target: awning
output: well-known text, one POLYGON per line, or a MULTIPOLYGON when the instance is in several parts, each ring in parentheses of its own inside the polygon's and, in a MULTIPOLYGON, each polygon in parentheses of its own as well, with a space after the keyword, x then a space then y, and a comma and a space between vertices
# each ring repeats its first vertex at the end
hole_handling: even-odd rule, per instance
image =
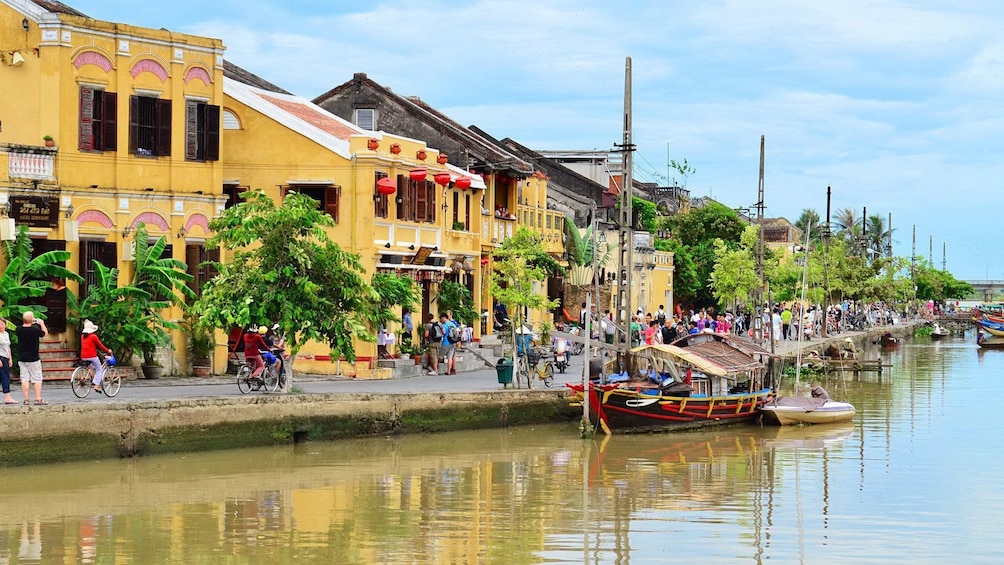
POLYGON ((659 359, 677 359, 685 362, 700 370, 706 374, 721 377, 726 376, 730 373, 725 368, 701 356, 691 352, 686 349, 664 344, 659 344, 655 345, 647 345, 636 347, 631 350, 631 354, 641 357, 649 356, 659 359))
POLYGON ((487 187, 481 175, 477 173, 470 172, 450 164, 446 164, 452 182, 454 182, 461 177, 467 177, 471 179, 471 188, 476 189, 486 189, 487 187))

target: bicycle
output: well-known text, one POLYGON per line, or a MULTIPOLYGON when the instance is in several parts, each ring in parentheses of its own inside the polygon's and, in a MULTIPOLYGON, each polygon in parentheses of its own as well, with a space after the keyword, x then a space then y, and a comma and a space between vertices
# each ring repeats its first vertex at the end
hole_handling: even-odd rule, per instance
POLYGON ((280 370, 281 365, 277 356, 267 352, 263 352, 262 357, 265 367, 259 375, 253 377, 251 366, 245 361, 240 364, 237 371, 237 384, 239 391, 243 394, 264 389, 267 392, 276 392, 284 386, 285 382, 284 371, 280 370))
MULTIPOLYGON (((85 398, 93 389, 94 370, 89 362, 80 361, 73 372, 70 381, 72 392, 79 398, 85 398)), ((99 386, 102 392, 108 397, 113 397, 117 395, 121 387, 121 377, 116 366, 115 356, 109 355, 101 364, 103 371, 103 378, 99 386)))
POLYGON ((517 373, 517 385, 520 378, 524 378, 528 389, 532 388, 533 375, 536 375, 537 379, 543 382, 546 387, 550 387, 553 382, 553 374, 554 372, 552 360, 546 359, 546 351, 530 348, 526 353, 518 356, 516 369, 517 373), (544 363, 539 367, 541 359, 544 359, 544 363))

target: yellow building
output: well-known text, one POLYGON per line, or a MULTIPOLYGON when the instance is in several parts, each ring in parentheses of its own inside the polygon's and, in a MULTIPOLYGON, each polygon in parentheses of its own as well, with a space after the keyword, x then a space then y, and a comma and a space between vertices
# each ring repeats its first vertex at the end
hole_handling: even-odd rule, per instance
MULTIPOLYGON (((485 186, 481 177, 449 164, 447 159, 421 141, 365 130, 330 113, 310 101, 287 92, 227 62, 226 66, 223 147, 223 186, 233 204, 242 190, 261 189, 277 201, 290 190, 314 197, 337 224, 328 233, 344 249, 359 255, 367 273, 392 272, 414 278, 421 288, 421 309, 413 314, 416 327, 432 313, 438 313, 433 301, 442 280, 453 280, 477 289, 480 285, 480 271, 476 267, 482 244, 475 220, 480 209, 485 186), (378 180, 390 178, 393 194, 381 194, 378 180)), ((352 367, 331 358, 326 344, 306 344, 296 362, 297 369, 309 373, 337 373, 359 376, 390 376, 370 369, 377 355, 377 344, 358 340, 355 344, 358 360, 352 367)))
MULTIPOLYGON (((72 252, 68 267, 93 282, 93 259, 120 270, 123 280, 131 275, 131 235, 140 221, 146 224, 151 237, 166 236, 174 259, 202 258, 207 223, 223 205, 220 151, 220 113, 223 96, 223 45, 220 40, 91 19, 61 4, 20 0, 0 0, 0 137, 0 204, 17 225, 28 225, 36 253, 60 248, 72 252)), ((65 298, 47 297, 50 330, 72 345, 72 328, 66 329, 65 298)), ((169 370, 183 371, 183 363, 164 351, 169 370)), ((184 356, 184 337, 175 336, 176 353, 184 356)), ((87 292, 72 282, 67 286, 79 295, 87 292)), ((198 262, 189 262, 194 273, 198 262)))

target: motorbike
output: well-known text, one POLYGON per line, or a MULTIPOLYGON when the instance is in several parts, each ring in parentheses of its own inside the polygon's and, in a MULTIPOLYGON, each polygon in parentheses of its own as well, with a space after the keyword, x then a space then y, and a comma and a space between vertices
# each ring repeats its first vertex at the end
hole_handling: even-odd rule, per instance
POLYGON ((560 373, 564 373, 566 368, 568 367, 568 344, 566 340, 562 339, 557 339, 554 346, 555 356, 555 361, 554 363, 560 373))
MULTIPOLYGON (((584 350, 584 342, 576 341, 571 344, 570 355, 581 355, 584 350)), ((572 326, 567 329, 568 333, 578 337, 582 336, 582 328, 576 326, 572 326)))

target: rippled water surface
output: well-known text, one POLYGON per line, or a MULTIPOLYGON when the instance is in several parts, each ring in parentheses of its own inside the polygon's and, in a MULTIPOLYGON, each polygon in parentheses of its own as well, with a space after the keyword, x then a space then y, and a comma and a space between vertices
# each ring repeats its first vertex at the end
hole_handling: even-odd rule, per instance
POLYGON ((834 398, 852 401, 859 411, 853 424, 799 429, 744 427, 709 432, 582 439, 571 425, 382 439, 3 470, 4 488, 0 500, 0 563, 650 563, 761 562, 788 563, 997 563, 1004 560, 1004 499, 1000 380, 1004 377, 1004 351, 979 352, 972 342, 954 338, 940 344, 918 339, 891 353, 868 352, 891 365, 882 376, 871 374, 823 382, 834 398))

